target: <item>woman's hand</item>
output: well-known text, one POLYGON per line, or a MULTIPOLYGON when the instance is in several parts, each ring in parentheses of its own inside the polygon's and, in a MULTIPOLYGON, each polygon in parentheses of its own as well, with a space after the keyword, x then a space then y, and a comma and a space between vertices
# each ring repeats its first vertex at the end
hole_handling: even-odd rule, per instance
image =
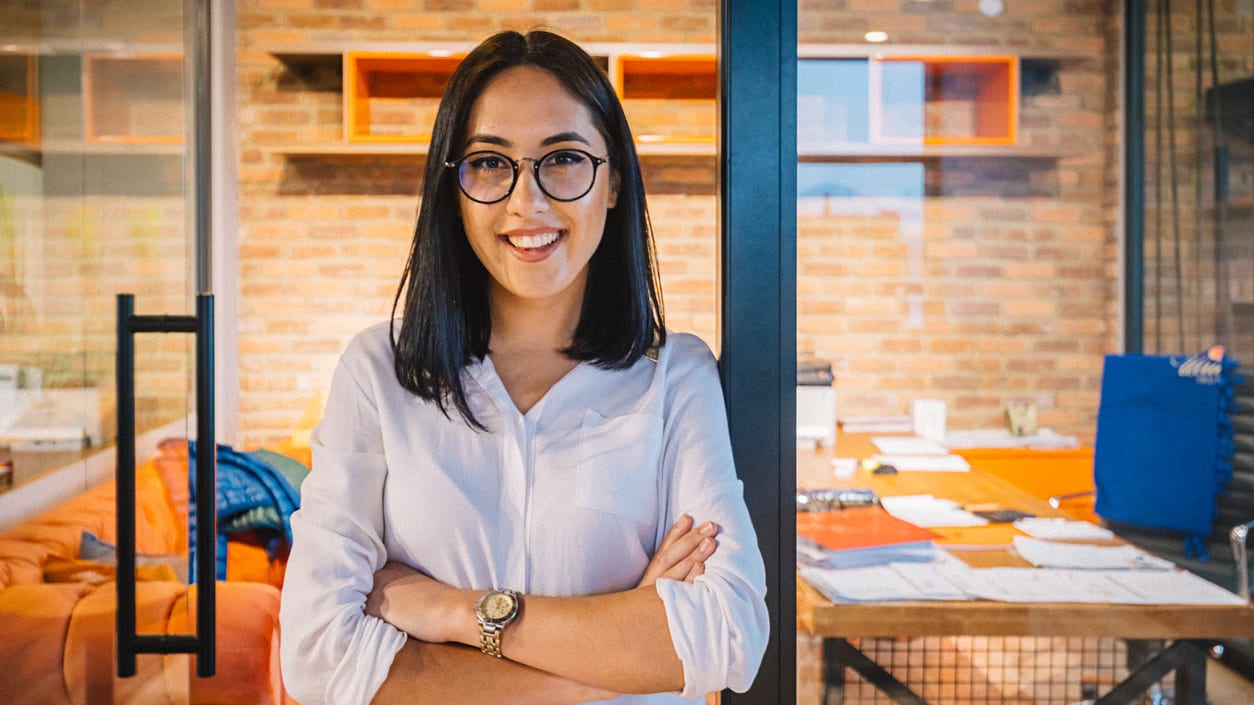
POLYGON ((704 562, 716 551, 718 526, 712 522, 706 522, 697 527, 691 515, 684 514, 675 523, 664 538, 661 545, 650 561, 637 587, 653 585, 659 577, 680 581, 691 582, 698 576, 704 573, 704 562))
POLYGON ((417 639, 429 643, 464 641, 466 630, 474 626, 476 621, 473 611, 475 599, 473 594, 441 583, 401 563, 389 562, 374 574, 374 586, 366 600, 365 613, 380 618, 417 639))

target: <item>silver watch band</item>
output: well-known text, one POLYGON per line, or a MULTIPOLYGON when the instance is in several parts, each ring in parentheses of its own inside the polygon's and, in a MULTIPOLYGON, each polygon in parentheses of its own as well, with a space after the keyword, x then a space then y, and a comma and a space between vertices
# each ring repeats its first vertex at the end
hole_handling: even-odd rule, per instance
POLYGON ((480 636, 481 646, 483 653, 500 658, 504 658, 501 649, 501 636, 503 629, 503 625, 486 623, 481 625, 481 632, 480 636))

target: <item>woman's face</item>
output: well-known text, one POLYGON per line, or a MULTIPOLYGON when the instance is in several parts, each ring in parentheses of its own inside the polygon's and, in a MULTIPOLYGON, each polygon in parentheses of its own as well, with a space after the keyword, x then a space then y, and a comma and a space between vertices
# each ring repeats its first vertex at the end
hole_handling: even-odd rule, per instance
MULTIPOLYGON (((507 69, 491 80, 471 108, 461 156, 490 149, 519 163, 517 180, 509 196, 495 203, 477 203, 459 189, 459 202, 463 225, 471 247, 490 275, 490 295, 495 299, 510 297, 540 303, 581 303, 590 259, 601 241, 609 208, 616 204, 617 185, 612 162, 597 166, 593 188, 580 198, 564 202, 548 197, 537 182, 533 162, 559 149, 578 149, 599 158, 607 156, 607 146, 586 107, 570 95, 551 73, 530 65, 507 69)), ((509 162, 470 160, 481 169, 509 169, 509 162)), ((568 159, 559 157, 551 166, 557 175, 568 159)))

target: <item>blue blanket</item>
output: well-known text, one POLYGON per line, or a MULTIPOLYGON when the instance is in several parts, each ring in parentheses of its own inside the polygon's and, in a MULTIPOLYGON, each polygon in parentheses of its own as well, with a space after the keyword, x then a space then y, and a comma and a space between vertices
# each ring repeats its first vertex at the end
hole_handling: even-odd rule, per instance
MULTIPOLYGON (((291 541, 290 515, 300 504, 299 492, 280 469, 253 454, 240 452, 226 445, 217 445, 217 464, 216 511, 217 523, 216 546, 216 578, 223 581, 226 577, 227 539, 231 533, 247 529, 268 528, 274 530, 274 539, 268 547, 273 557, 279 543, 291 541)), ((196 580, 196 532, 197 510, 195 500, 196 444, 189 441, 189 474, 192 491, 189 511, 191 530, 189 537, 190 580, 196 580)))

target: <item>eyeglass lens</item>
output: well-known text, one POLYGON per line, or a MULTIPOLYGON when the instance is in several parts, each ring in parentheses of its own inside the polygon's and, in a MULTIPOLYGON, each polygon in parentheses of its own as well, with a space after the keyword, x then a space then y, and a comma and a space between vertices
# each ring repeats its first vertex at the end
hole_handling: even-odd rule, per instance
POLYGON ((533 172, 543 193, 556 200, 563 201, 576 200, 591 191, 599 162, 592 155, 580 150, 556 150, 536 160, 525 158, 515 161, 500 153, 489 151, 474 152, 462 158, 458 168, 459 183, 467 196, 473 200, 486 203, 493 203, 504 199, 512 192, 517 180, 517 173, 523 161, 534 163, 533 172))

